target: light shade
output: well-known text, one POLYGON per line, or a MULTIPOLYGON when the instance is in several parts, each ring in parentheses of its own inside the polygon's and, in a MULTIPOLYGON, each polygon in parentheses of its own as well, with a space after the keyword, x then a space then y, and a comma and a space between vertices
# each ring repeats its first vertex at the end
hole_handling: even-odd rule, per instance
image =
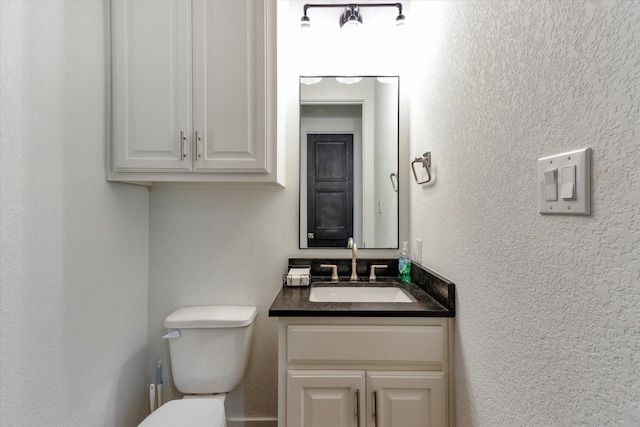
POLYGON ((347 31, 354 30, 360 27, 361 23, 355 20, 345 22, 342 26, 342 30, 343 29, 347 31))
POLYGON ((301 29, 303 30, 308 29, 311 27, 311 23, 309 18, 307 15, 303 15, 301 19, 301 29))

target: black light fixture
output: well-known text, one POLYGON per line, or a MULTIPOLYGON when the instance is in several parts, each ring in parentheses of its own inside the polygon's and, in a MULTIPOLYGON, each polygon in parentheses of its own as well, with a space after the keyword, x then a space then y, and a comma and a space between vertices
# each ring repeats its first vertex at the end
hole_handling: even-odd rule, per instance
POLYGON ((311 25, 309 17, 306 14, 306 8, 304 11, 304 14, 301 19, 301 25, 302 29, 306 29, 310 28, 311 25))
POLYGON ((396 18, 396 24, 394 25, 399 26, 404 25, 406 24, 406 20, 404 15, 402 13, 402 5, 399 3, 398 2, 399 13, 397 17, 396 18))
POLYGON ((356 28, 363 22, 362 17, 360 13, 358 5, 347 5, 344 11, 340 17, 340 26, 341 28, 345 26, 356 28))
POLYGON ((402 3, 368 3, 362 4, 350 3, 348 4, 305 4, 303 8, 303 15, 301 19, 301 27, 304 29, 311 27, 311 21, 307 14, 309 8, 344 8, 344 10, 340 17, 339 23, 341 28, 358 27, 363 21, 362 15, 359 8, 370 7, 394 7, 398 8, 398 15, 396 18, 396 26, 405 25, 405 17, 402 13, 402 3))

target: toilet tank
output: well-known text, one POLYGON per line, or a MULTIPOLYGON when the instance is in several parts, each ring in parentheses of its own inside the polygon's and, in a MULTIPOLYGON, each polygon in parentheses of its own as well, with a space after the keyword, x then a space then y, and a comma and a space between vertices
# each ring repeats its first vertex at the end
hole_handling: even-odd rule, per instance
POLYGON ((180 335, 169 339, 171 370, 174 383, 178 390, 186 394, 224 393, 233 390, 242 380, 247 368, 254 321, 257 313, 256 307, 242 306, 200 306, 196 307, 183 307, 170 314, 165 320, 164 325, 170 332, 178 330, 180 335))

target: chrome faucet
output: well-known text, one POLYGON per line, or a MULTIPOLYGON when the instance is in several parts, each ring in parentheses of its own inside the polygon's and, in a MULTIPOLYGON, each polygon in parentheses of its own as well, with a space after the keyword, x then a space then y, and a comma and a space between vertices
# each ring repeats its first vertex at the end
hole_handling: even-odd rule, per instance
POLYGON ((358 281, 357 270, 357 246, 353 238, 351 236, 348 240, 348 248, 352 248, 352 270, 350 280, 353 281, 358 281))

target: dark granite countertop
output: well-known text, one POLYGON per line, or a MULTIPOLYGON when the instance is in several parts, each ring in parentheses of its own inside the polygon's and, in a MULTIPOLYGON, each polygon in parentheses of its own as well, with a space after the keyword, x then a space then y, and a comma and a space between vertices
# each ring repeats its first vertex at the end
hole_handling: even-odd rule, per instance
MULTIPOLYGON (((269 310, 269 317, 312 316, 329 317, 455 317, 455 285, 449 281, 420 266, 414 265, 412 272, 412 283, 401 286, 415 298, 415 302, 405 303, 317 302, 309 302, 310 286, 296 287, 283 286, 275 298, 269 310)), ((323 263, 342 263, 342 260, 311 260, 289 259, 289 265, 312 265, 312 278, 317 273, 313 268, 323 263)), ((372 263, 389 263, 389 271, 397 267, 397 260, 377 260, 364 260, 365 267, 372 263)), ((350 281, 343 281, 336 286, 350 286, 350 281)), ((379 281, 395 280, 379 276, 379 281)), ((319 280, 328 280, 325 276, 319 280)))

